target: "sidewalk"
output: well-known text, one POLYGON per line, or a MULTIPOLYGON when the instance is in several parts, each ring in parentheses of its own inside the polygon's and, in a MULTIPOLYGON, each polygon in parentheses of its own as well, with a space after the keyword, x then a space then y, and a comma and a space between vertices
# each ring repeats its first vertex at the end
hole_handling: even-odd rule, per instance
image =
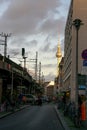
POLYGON ((87 130, 87 127, 83 126, 79 127, 81 128, 76 128, 74 124, 70 119, 69 117, 63 115, 63 113, 61 109, 57 109, 57 106, 55 106, 55 110, 61 123, 64 128, 64 130, 87 130))
POLYGON ((1 112, 0 113, 0 119, 5 117, 13 113, 21 110, 27 107, 28 106, 30 105, 24 105, 19 108, 17 108, 13 111, 9 111, 5 112, 7 111, 1 112))

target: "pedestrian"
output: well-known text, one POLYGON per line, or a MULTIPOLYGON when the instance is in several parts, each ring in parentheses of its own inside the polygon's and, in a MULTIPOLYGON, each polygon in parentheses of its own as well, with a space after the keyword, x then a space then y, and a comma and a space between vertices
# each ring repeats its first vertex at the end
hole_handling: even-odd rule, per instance
POLYGON ((42 101, 41 97, 38 97, 38 105, 42 106, 40 105, 42 105, 42 101))

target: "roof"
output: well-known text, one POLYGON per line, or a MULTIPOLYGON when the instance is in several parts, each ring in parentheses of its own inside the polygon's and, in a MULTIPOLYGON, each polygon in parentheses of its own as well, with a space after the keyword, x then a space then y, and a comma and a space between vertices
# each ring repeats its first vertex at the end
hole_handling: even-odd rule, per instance
POLYGON ((50 81, 46 87, 50 86, 54 86, 54 81, 50 81))

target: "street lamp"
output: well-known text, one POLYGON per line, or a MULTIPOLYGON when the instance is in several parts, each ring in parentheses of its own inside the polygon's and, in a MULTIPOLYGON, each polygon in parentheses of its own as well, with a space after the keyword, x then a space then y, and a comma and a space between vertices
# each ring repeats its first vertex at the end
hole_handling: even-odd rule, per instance
POLYGON ((79 114, 77 113, 78 111, 78 33, 81 25, 83 25, 82 21, 79 19, 75 19, 73 22, 73 24, 76 30, 76 94, 75 92, 76 96, 75 94, 76 98, 75 96, 76 102, 76 114, 79 114))

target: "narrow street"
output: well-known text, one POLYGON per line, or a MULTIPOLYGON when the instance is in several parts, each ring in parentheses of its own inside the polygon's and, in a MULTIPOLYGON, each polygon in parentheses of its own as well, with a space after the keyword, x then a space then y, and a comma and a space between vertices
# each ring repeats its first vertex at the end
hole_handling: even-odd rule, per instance
POLYGON ((39 106, 31 106, 24 109, 8 116, 4 118, 0 119, 0 130, 21 130, 19 129, 24 130, 59 130, 57 129, 63 130, 63 127, 62 127, 54 108, 54 105, 46 104, 45 105, 39 106))

